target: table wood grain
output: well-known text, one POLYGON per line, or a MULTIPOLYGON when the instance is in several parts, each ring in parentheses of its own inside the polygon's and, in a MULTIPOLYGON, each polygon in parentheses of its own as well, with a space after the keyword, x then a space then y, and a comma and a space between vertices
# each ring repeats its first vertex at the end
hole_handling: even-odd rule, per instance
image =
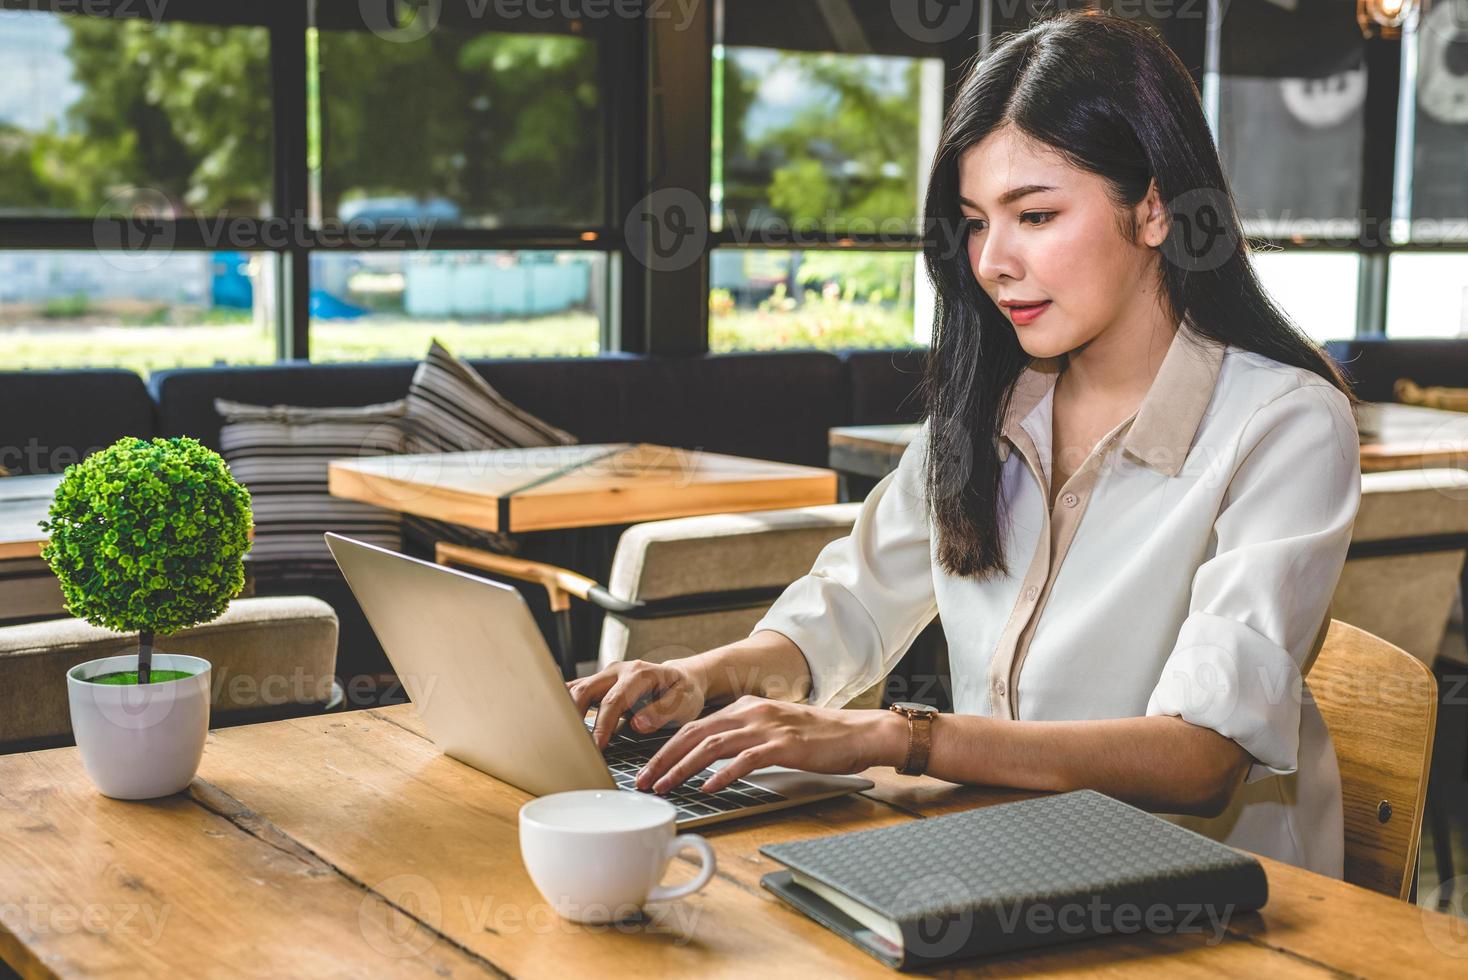
MULTIPOLYGON (((588 927, 559 920, 536 892, 519 859, 516 819, 527 794, 443 755, 426 739, 411 705, 211 731, 199 775, 186 793, 150 803, 111 801, 92 790, 72 747, 0 758, 0 956, 25 977, 136 973, 187 975, 515 976, 561 978, 593 972, 610 976, 894 976, 891 971, 762 890, 758 878, 779 866, 757 852, 762 844, 900 823, 1024 796, 870 769, 876 788, 864 793, 701 829, 716 849, 719 871, 707 888, 682 902, 651 906, 640 922, 588 927)), ((1098 975, 1325 977, 1452 975, 1468 964, 1468 939, 1462 921, 1267 860, 1271 897, 1263 911, 1235 918, 1215 942, 1206 934, 1120 936, 970 962, 953 969, 954 975, 1098 975)), ((668 880, 690 878, 693 865, 680 858, 668 880)))
MULTIPOLYGON (((1438 467, 1468 469, 1468 414, 1394 403, 1369 403, 1362 406, 1358 415, 1361 425, 1361 471, 1372 472, 1438 467)), ((919 426, 900 424, 835 427, 829 430, 829 465, 838 471, 879 478, 895 469, 904 449, 916 435, 919 426)))
POLYGON ((678 517, 828 504, 836 501, 837 475, 828 469, 641 443, 616 443, 381 457, 334 461, 329 464, 329 490, 333 495, 403 512, 491 531, 519 532, 619 524, 678 517))

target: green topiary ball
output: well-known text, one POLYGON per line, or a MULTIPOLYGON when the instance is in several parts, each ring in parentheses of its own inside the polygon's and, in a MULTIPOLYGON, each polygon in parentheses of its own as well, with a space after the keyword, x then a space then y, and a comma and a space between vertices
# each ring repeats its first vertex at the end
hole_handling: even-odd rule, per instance
POLYGON ((244 587, 243 556, 250 546, 251 506, 249 491, 232 476, 223 458, 191 437, 145 439, 126 437, 66 469, 42 527, 50 536, 41 553, 59 580, 68 612, 95 625, 119 632, 151 631, 168 633, 215 619, 244 587))

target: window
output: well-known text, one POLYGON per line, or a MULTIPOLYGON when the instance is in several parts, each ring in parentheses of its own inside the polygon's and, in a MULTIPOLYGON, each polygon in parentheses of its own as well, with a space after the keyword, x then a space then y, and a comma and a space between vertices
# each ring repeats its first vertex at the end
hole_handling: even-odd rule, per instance
POLYGON ((421 357, 434 337, 464 357, 597 354, 609 312, 611 266, 607 252, 584 247, 604 235, 608 207, 606 26, 541 7, 447 3, 366 5, 332 2, 320 6, 307 37, 309 208, 319 229, 344 229, 347 242, 310 251, 309 356, 324 361, 421 357), (372 22, 385 10, 392 23, 372 22))
POLYGON ((1361 169, 1367 83, 1362 37, 1351 8, 1337 0, 1305 0, 1282 5, 1268 0, 1238 0, 1218 7, 1224 12, 1205 103, 1215 106, 1214 125, 1220 155, 1248 235, 1280 239, 1353 239, 1360 233, 1361 169))
POLYGON ((0 216, 90 217, 130 213, 141 206, 156 215, 261 215, 269 212, 272 189, 269 39, 265 28, 74 16, 28 10, 0 11, 0 64, 5 65, 5 83, 0 88, 0 216))
POLYGON ((1423 253, 1419 252, 1396 252, 1391 257, 1389 279, 1389 303, 1387 313, 1387 333, 1395 337, 1428 337, 1447 338, 1468 336, 1468 252, 1423 253))
POLYGON ((1357 286, 1359 259, 1356 253, 1341 251, 1257 251, 1251 255, 1251 262, 1264 288, 1295 324, 1316 341, 1351 338, 1355 334, 1357 311, 1357 286))
POLYGON ((1404 95, 1399 123, 1398 167, 1395 209, 1397 219, 1394 237, 1400 241, 1427 242, 1468 242, 1468 129, 1468 0, 1439 0, 1427 7, 1420 21, 1410 22, 1402 42, 1404 95))
MULTIPOLYGON (((715 351, 787 347, 836 348, 906 346, 929 341, 927 333, 915 337, 915 312, 919 305, 918 283, 927 284, 919 253, 905 251, 797 250, 724 249, 714 251, 711 264, 710 348, 715 351)), ((931 302, 925 324, 930 330, 931 302)))
POLYGON ((770 228, 914 235, 923 204, 919 196, 942 111, 943 62, 939 59, 778 50, 769 47, 715 48, 715 71, 720 143, 713 193, 713 228, 751 229, 770 228))
POLYGON ((522 226, 600 224, 603 215, 601 117, 596 41, 585 37, 540 33, 477 32, 441 25, 413 41, 394 40, 369 31, 320 30, 316 48, 319 69, 321 149, 316 169, 317 215, 346 222, 412 218, 439 226, 490 228, 522 226))
POLYGON ((230 363, 263 363, 275 360, 274 265, 267 253, 173 251, 165 254, 100 251, 31 250, 0 252, 0 367, 7 369, 63 367, 124 367, 145 374, 162 368, 230 363))
POLYGON ((950 45, 924 37, 887 10, 800 0, 775 4, 764 0, 719 1, 715 7, 713 63, 713 150, 710 224, 716 241, 710 264, 710 347, 713 351, 773 347, 882 347, 914 344, 920 285, 926 287, 917 252, 925 185, 944 111, 945 85, 961 51, 970 56, 978 50, 975 34, 959 23, 946 32, 950 45))
POLYGON ((599 349, 599 324, 605 312, 606 257, 598 252, 504 251, 379 250, 366 252, 318 252, 311 257, 311 359, 325 361, 423 357, 432 339, 438 339, 458 356, 475 357, 590 355, 599 349))

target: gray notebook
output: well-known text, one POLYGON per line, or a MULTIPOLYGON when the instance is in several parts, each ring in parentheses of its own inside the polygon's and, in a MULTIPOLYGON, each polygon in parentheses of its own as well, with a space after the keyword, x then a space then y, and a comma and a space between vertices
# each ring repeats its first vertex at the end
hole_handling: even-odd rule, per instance
POLYGON ((764 846, 759 851, 788 868, 762 877, 761 885, 888 965, 903 969, 1116 933, 1192 931, 1219 937, 1231 916, 1260 908, 1267 900, 1267 882, 1261 865, 1252 857, 1097 792, 1084 790, 919 820, 902 825, 764 846))

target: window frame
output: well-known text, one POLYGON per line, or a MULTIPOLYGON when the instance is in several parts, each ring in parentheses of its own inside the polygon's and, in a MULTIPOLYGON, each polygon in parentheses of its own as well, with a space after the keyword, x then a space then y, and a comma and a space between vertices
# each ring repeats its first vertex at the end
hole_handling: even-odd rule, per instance
MULTIPOLYGON (((714 248, 921 251, 922 235, 867 235, 800 230, 797 242, 762 233, 758 243, 741 243, 734 228, 708 233, 695 262, 675 270, 652 270, 629 255, 628 231, 636 232, 634 208, 651 193, 664 188, 693 188, 707 218, 710 206, 713 43, 712 3, 703 3, 685 23, 657 17, 608 17, 595 28, 602 99, 602 222, 586 227, 436 228, 424 250, 532 249, 604 252, 607 302, 600 328, 601 351, 698 356, 709 352, 709 265, 714 248)), ((309 223, 307 113, 309 3, 279 3, 220 8, 205 0, 173 0, 161 19, 260 26, 269 32, 271 113, 274 124, 272 218, 237 218, 277 263, 276 351, 278 359, 310 359, 310 257, 313 252, 416 248, 391 236, 322 241, 309 223), (283 217, 305 230, 301 240, 267 246, 260 230, 283 217)), ((1284 251, 1355 251, 1359 259, 1356 337, 1385 334, 1389 261, 1393 252, 1468 252, 1465 241, 1395 242, 1391 239, 1393 189, 1397 179, 1400 100, 1403 92, 1403 40, 1366 40, 1367 77, 1366 131, 1394 133, 1392 141, 1366 140, 1362 150, 1361 235, 1354 240, 1255 238, 1284 251)), ((979 0, 969 26, 941 48, 945 71, 944 114, 970 62, 999 37, 1030 22, 1026 7, 979 0)), ((98 250, 93 218, 0 217, 0 250, 98 250)), ((1216 21, 1220 0, 1208 0, 1209 18, 1173 18, 1159 27, 1200 86, 1217 62, 1216 21)), ((0 6, 110 18, 137 15, 138 6, 125 0, 94 0, 83 13, 63 0, 0 0, 0 6)), ((216 250, 195 219, 166 221, 162 238, 179 250, 216 250)), ((494 5, 488 5, 478 26, 489 31, 494 5)))

